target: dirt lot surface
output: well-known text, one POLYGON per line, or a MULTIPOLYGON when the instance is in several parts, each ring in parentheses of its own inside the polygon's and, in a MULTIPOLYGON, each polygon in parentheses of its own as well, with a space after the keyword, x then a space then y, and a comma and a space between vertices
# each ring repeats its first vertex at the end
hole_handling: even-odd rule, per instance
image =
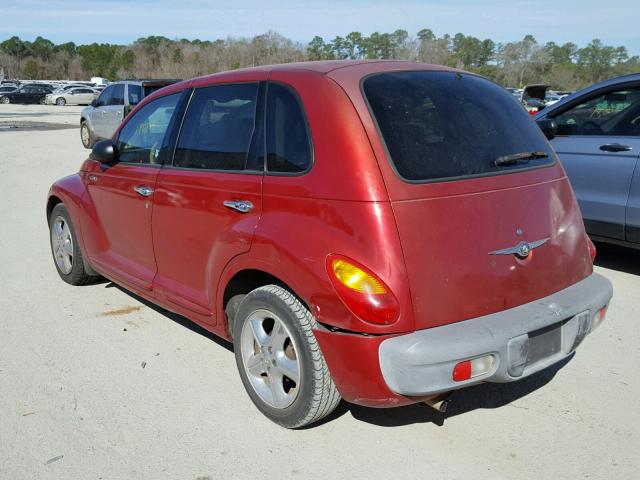
MULTIPOLYGON (((194 480, 238 478, 530 479, 637 478, 640 467, 640 253, 601 245, 597 270, 614 282, 614 299, 605 324, 588 338, 567 365, 509 385, 483 385, 455 394, 449 412, 444 415, 422 406, 380 410, 344 405, 328 421, 303 431, 287 431, 271 423, 256 410, 243 390, 229 346, 188 321, 146 304, 109 282, 75 288, 60 281, 51 258, 45 214, 46 193, 53 180, 76 171, 88 152, 81 146, 77 129, 28 131, 0 130, 0 266, 0 479, 106 479, 171 479, 194 480)), ((79 108, 0 105, 0 122, 14 119, 77 124, 79 108)))

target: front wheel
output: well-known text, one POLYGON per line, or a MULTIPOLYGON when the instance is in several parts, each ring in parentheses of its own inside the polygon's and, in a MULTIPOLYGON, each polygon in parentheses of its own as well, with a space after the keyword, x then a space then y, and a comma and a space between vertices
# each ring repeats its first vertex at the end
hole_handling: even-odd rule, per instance
POLYGON ((86 122, 87 121, 82 121, 80 128, 81 141, 84 147, 88 149, 92 148, 95 141, 92 134, 90 129, 86 122))
POLYGON ((0 98, 0 103, 4 104, 8 104, 10 103, 10 99, 8 97, 4 96, 3 96, 1 97, 0 98))
POLYGON ((69 214, 63 203, 60 203, 54 207, 49 218, 50 236, 51 249, 55 265, 59 275, 66 282, 72 285, 83 285, 95 281, 98 277, 90 275, 86 272, 81 250, 76 239, 75 230, 69 214))
POLYGON ((66 104, 66 100, 62 97, 58 97, 60 98, 56 99, 56 105, 61 106, 65 106, 66 104))
POLYGON ((340 402, 340 397, 313 332, 315 320, 309 311, 292 293, 277 285, 270 285, 254 289, 243 299, 235 316, 233 337, 236 362, 243 383, 251 399, 260 411, 271 420, 287 428, 297 428, 316 422, 332 412, 340 402))

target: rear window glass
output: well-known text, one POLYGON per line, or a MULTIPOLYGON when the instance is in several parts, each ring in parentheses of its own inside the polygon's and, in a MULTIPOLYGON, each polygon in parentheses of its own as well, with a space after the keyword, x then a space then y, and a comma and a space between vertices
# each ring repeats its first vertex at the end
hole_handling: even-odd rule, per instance
POLYGON ((267 98, 267 171, 272 172, 297 173, 306 171, 311 166, 311 149, 304 115, 300 105, 294 93, 285 86, 270 82, 268 89, 267 98))
POLYGON ((245 170, 254 129, 258 90, 258 83, 247 83, 213 86, 195 90, 184 119, 174 158, 174 167, 220 170, 245 170))
POLYGON ((386 146, 392 163, 399 175, 405 180, 420 182, 495 174, 553 164, 552 152, 541 132, 519 103, 500 86, 477 76, 448 72, 382 72, 367 78, 363 83, 363 90, 386 146), (524 152, 544 152, 549 157, 519 160, 497 166, 494 162, 498 158, 524 152))
POLYGON ((142 88, 140 85, 132 84, 128 84, 128 101, 130 106, 137 105, 142 99, 142 88))

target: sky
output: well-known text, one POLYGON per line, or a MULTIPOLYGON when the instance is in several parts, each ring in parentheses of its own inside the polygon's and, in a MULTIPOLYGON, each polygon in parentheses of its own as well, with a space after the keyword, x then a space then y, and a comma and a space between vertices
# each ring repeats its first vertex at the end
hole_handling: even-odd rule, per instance
POLYGON ((39 35, 58 43, 72 41, 79 44, 96 42, 128 43, 142 36, 158 35, 174 38, 212 40, 229 37, 249 37, 273 30, 294 40, 306 43, 318 34, 326 40, 355 31, 368 35, 374 31, 391 32, 401 27, 414 36, 421 28, 430 28, 436 35, 461 33, 500 42, 517 41, 530 32, 540 44, 551 40, 557 43, 572 42, 584 47, 592 38, 599 38, 607 45, 626 46, 631 55, 640 55, 640 0, 536 0, 532 1, 462 0, 327 0, 320 1, 300 0, 237 0, 230 2, 195 0, 6 0, 0 8, 0 41, 15 35, 30 41, 39 35))

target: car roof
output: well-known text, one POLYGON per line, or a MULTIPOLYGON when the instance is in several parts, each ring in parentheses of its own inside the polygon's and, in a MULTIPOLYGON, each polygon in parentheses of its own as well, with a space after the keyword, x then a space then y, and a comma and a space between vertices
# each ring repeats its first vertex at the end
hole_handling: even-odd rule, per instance
POLYGON ((310 61, 268 65, 244 68, 230 71, 226 71, 198 77, 198 79, 214 78, 223 74, 231 72, 272 71, 276 70, 281 71, 292 71, 307 70, 323 74, 327 74, 338 69, 346 69, 364 64, 378 64, 380 71, 393 70, 397 70, 399 66, 404 66, 416 69, 421 69, 440 70, 447 67, 439 65, 430 65, 430 64, 399 60, 325 60, 323 61, 310 61))
POLYGON ((371 73, 418 70, 427 71, 445 71, 467 73, 461 70, 441 65, 429 64, 409 61, 395 60, 329 60, 325 61, 312 61, 267 65, 224 71, 184 80, 167 86, 158 90, 145 98, 139 105, 146 103, 160 96, 178 92, 186 88, 207 86, 208 83, 214 84, 218 82, 223 83, 227 78, 231 81, 239 81, 243 78, 247 79, 257 76, 267 76, 271 72, 281 72, 304 73, 312 75, 332 75, 338 71, 345 73, 353 79, 360 78, 371 73))

